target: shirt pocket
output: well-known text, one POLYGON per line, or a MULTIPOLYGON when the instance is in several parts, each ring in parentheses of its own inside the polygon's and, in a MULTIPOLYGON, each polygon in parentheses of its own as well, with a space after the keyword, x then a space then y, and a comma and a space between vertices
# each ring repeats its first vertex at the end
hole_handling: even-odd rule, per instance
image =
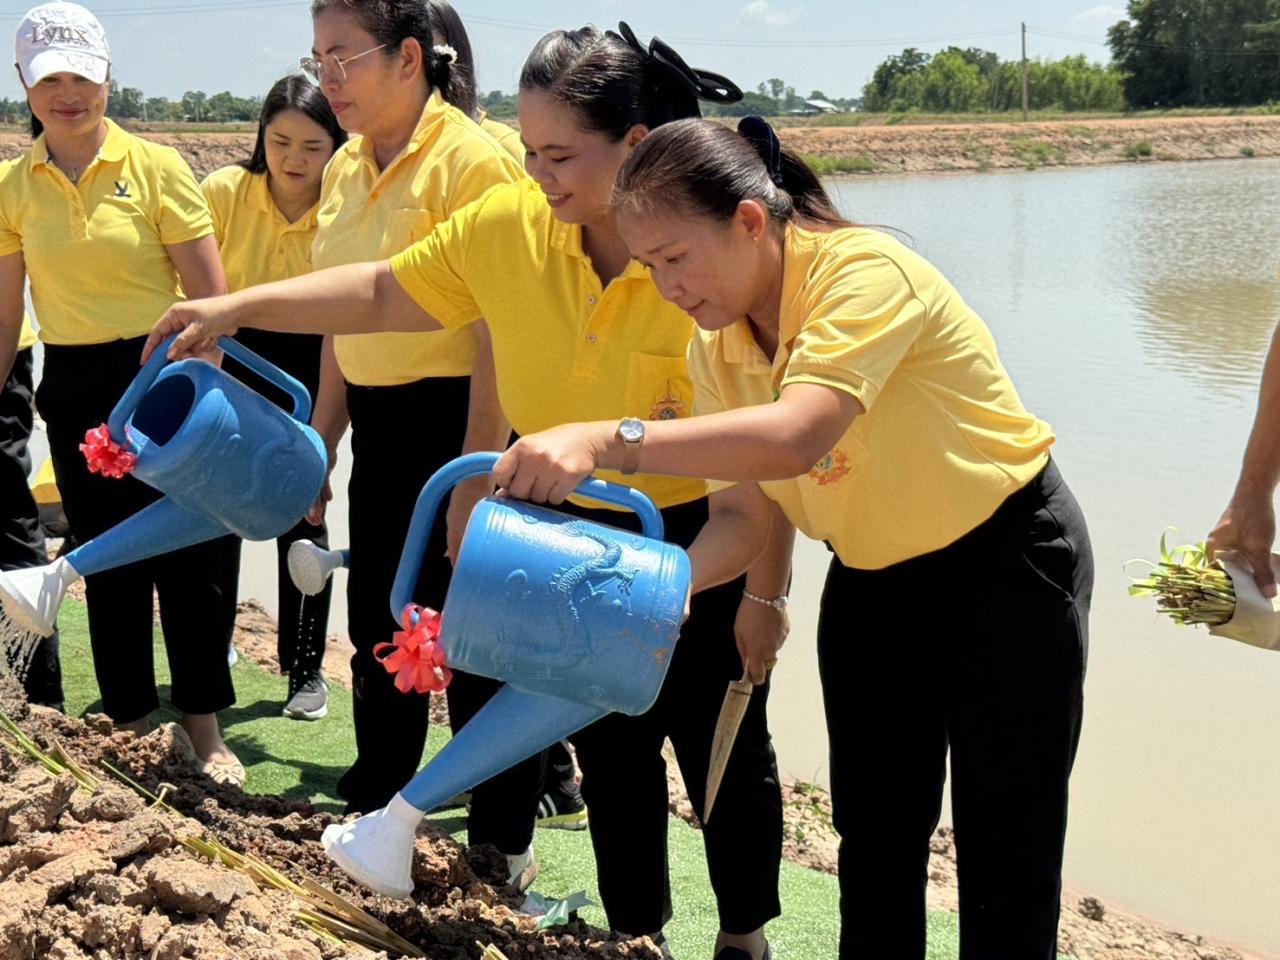
POLYGON ((693 407, 693 389, 684 355, 675 357, 637 352, 631 354, 628 368, 625 415, 645 420, 670 420, 692 416, 693 407))

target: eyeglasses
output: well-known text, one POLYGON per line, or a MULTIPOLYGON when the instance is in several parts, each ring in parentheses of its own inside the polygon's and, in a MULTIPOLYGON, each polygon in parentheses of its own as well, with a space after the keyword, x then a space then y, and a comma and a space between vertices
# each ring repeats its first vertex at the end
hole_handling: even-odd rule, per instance
POLYGON ((344 83, 348 77, 344 66, 367 55, 387 47, 387 42, 370 49, 346 58, 339 58, 332 54, 325 54, 318 57, 305 57, 300 59, 299 66, 304 73, 318 82, 323 82, 327 80, 339 83, 344 83))

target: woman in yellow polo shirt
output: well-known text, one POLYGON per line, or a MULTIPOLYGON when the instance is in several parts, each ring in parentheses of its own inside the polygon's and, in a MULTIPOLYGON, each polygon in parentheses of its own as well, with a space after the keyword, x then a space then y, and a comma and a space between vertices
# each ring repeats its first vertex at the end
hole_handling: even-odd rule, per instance
MULTIPOLYGON (((399 627, 388 615, 387 602, 413 505, 424 482, 435 470, 464 449, 491 449, 504 444, 510 431, 498 406, 487 349, 477 358, 479 337, 470 330, 378 337, 357 334, 327 339, 314 424, 334 452, 350 421, 353 459, 348 493, 350 548, 347 627, 356 652, 352 659, 357 760, 337 785, 349 811, 365 812, 382 807, 419 767, 428 723, 427 696, 401 694, 371 652, 399 627)), ((342 127, 356 136, 336 153, 325 172, 311 261, 315 269, 389 257, 430 233, 434 226, 494 186, 522 178, 522 172, 512 158, 451 102, 461 78, 452 76, 454 52, 433 43, 437 25, 423 0, 314 0, 314 54, 302 66, 317 79, 342 127)), ((426 604, 442 605, 451 572, 443 523, 428 550, 418 595, 426 604)), ((483 836, 473 829, 472 841, 493 843, 510 856, 524 855, 530 840, 502 832, 483 836)), ((467 507, 488 488, 474 483, 454 495, 453 505, 467 507)))
MULTIPOLYGON (((152 336, 193 323, 174 348, 236 325, 272 329, 458 329, 484 316, 491 330, 503 410, 522 435, 573 419, 634 415, 655 422, 688 418, 695 400, 684 360, 694 325, 681 310, 666 302, 624 248, 608 204, 619 166, 651 128, 698 113, 698 98, 731 101, 741 95, 728 80, 692 70, 660 40, 643 49, 623 26, 627 38, 590 29, 550 33, 527 60, 520 80, 520 120, 532 181, 496 188, 390 262, 344 267, 169 312, 152 336)), ((668 538, 687 547, 705 526, 741 532, 747 551, 763 555, 746 580, 704 550, 692 549, 696 591, 659 700, 643 717, 612 716, 572 737, 578 752, 602 899, 612 928, 658 936, 671 914, 666 861, 667 797, 663 741, 670 737, 694 808, 701 810, 713 736, 727 681, 739 679, 746 659, 763 685, 765 665, 785 633, 778 607, 743 597, 774 599, 784 592, 789 577, 790 527, 779 523, 769 549, 770 506, 754 483, 740 484, 708 496, 704 482, 645 474, 621 477, 617 472, 602 475, 637 486, 662 508, 668 538)), ((766 715, 767 686, 754 695, 704 837, 722 928, 714 953, 724 960, 765 957, 764 925, 779 913, 777 889, 781 841, 781 801, 766 715)), ((567 509, 620 526, 635 526, 632 514, 572 504, 567 509)))
MULTIPOLYGON (((347 138, 318 87, 306 77, 295 75, 277 81, 263 100, 254 152, 247 161, 213 171, 200 186, 209 206, 230 291, 310 272, 311 247, 316 234, 316 214, 325 164, 347 138)), ((289 681, 284 717, 313 721, 327 715, 327 688, 321 674, 331 594, 329 585, 315 597, 304 597, 287 574, 287 552, 292 543, 303 538, 327 548, 327 531, 322 520, 316 526, 305 519, 278 540, 278 661, 289 681)), ((314 399, 319 388, 322 336, 246 331, 237 339, 299 380, 314 399)), ((230 358, 224 358, 223 368, 271 396, 272 387, 230 358)), ((233 558, 238 569, 239 542, 233 558)))
MULTIPOLYGON (((0 454, 0 572, 45 564, 48 559, 38 508, 28 484, 31 462, 28 446, 33 427, 33 347, 38 340, 28 317, 22 311, 19 315, 20 329, 11 361, 0 354, 0 454)), ((63 707, 58 634, 56 630, 38 643, 22 681, 29 702, 59 709, 63 707)), ((12 333, 0 327, 0 344, 13 345, 12 333)), ((0 165, 0 179, 17 163, 15 159, 0 165)), ((9 662, 11 670, 19 665, 9 662)))
MULTIPOLYGON (((226 292, 207 208, 192 173, 176 151, 135 138, 105 118, 110 61, 105 32, 89 10, 72 3, 49 3, 30 10, 17 30, 16 59, 32 112, 36 141, 0 182, 0 329, 13 330, 21 313, 24 276, 29 279, 45 357, 36 404, 47 425, 49 445, 72 534, 84 542, 153 502, 158 492, 132 478, 117 480, 90 473, 79 448, 87 431, 100 425, 138 372, 139 337, 153 321, 153 314, 179 300, 226 292)), ((104 711, 125 729, 142 730, 158 704, 153 671, 153 588, 159 594, 161 619, 172 677, 171 698, 205 768, 215 779, 243 782, 244 771, 219 734, 216 712, 235 702, 226 653, 233 623, 224 575, 227 538, 86 578, 89 630, 104 711)))
MULTIPOLYGON (((630 454, 646 472, 758 482, 800 530, 834 550, 819 621, 818 650, 830 741, 833 818, 841 836, 842 958, 925 956, 924 890, 930 837, 939 817, 948 750, 960 871, 960 925, 966 957, 1054 958, 1069 778, 1079 737, 1093 566, 1082 512, 1049 456, 1053 431, 1025 409, 998 358, 989 330, 933 266, 892 238, 842 221, 804 161, 783 151, 768 124, 750 117, 740 130, 694 120, 671 124, 641 143, 620 174, 613 205, 629 251, 649 269, 663 295, 693 315, 699 329, 689 354, 700 417, 652 424, 630 454)), ((509 450, 495 478, 512 496, 557 499, 583 474, 617 466, 628 454, 613 422, 572 425, 526 439, 509 450)), ((723 535, 703 545, 736 567, 748 563, 748 552, 723 535)))

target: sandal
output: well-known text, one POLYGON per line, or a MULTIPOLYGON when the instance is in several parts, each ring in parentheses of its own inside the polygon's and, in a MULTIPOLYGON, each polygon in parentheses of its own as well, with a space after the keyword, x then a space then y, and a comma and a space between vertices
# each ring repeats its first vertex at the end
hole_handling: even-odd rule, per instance
POLYGON ((240 761, 236 759, 225 761, 201 761, 197 760, 198 768, 201 773, 207 776, 217 784, 225 784, 232 783, 243 789, 247 778, 245 769, 240 761))

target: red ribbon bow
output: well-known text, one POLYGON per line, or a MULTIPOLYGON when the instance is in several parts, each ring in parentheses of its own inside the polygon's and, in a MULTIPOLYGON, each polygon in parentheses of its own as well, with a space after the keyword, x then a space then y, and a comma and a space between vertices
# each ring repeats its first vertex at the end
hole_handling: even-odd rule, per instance
POLYGON ((89 471, 93 473, 99 473, 106 477, 119 479, 132 472, 137 462, 137 456, 129 450, 111 439, 107 425, 104 424, 85 433, 85 443, 80 445, 80 449, 85 457, 89 471))
POLYGON ((395 686, 404 694, 413 690, 420 694, 431 692, 442 693, 451 681, 452 674, 446 663, 445 651, 439 643, 441 614, 431 609, 411 604, 406 606, 402 614, 404 630, 394 633, 393 642, 377 644, 372 652, 389 673, 395 674, 395 686))

